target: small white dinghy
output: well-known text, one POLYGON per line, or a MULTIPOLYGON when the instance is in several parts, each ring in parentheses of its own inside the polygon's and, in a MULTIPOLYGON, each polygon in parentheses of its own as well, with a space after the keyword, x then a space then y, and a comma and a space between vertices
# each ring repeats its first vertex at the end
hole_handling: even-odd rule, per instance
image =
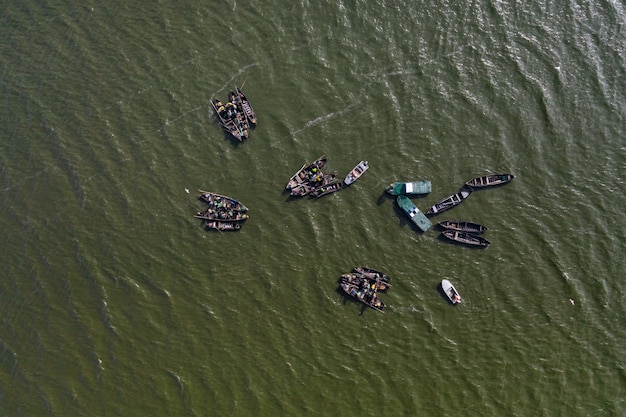
POLYGON ((344 181, 345 185, 349 185, 356 181, 365 171, 369 168, 368 161, 360 161, 350 173, 345 177, 344 181))
POLYGON ((441 283, 441 285, 442 289, 452 304, 456 304, 461 303, 462 299, 453 285, 449 280, 445 279, 443 279, 441 283))

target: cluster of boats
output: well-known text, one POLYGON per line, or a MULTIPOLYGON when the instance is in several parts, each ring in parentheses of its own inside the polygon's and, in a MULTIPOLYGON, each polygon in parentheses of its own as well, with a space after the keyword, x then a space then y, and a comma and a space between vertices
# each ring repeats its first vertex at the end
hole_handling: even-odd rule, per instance
POLYGON ((224 130, 240 142, 242 142, 248 138, 251 125, 256 127, 257 121, 256 113, 242 90, 238 85, 235 91, 230 91, 229 96, 229 100, 224 105, 218 98, 210 101, 221 125, 224 130))
POLYGON ((291 196, 295 196, 300 197, 308 195, 317 198, 336 192, 342 189, 344 185, 349 185, 356 181, 369 167, 368 161, 360 161, 355 168, 348 173, 344 180, 338 179, 336 173, 325 174, 321 171, 326 165, 327 161, 327 157, 323 155, 311 163, 305 163, 289 180, 285 187, 286 190, 290 192, 291 196))
POLYGON ((232 231, 239 230, 245 220, 249 218, 248 209, 245 205, 236 199, 215 193, 200 190, 199 199, 208 205, 208 208, 197 213, 194 217, 201 219, 206 228, 221 231, 232 231))
POLYGON ((363 266, 355 266, 351 272, 342 274, 339 283, 341 290, 347 295, 353 298, 371 308, 378 311, 383 312, 386 305, 378 296, 378 292, 386 292, 390 286, 389 282, 391 278, 385 273, 363 266))
MULTIPOLYGON (((390 184, 385 188, 388 194, 397 196, 396 201, 398 205, 418 228, 424 232, 432 228, 432 223, 427 216, 439 214, 456 206, 468 198, 474 190, 503 185, 515 179, 513 174, 490 174, 474 178, 466 182, 462 188, 456 193, 446 197, 433 205, 424 213, 406 196, 431 193, 431 181, 399 182, 390 184)), ((485 247, 491 243, 482 236, 478 236, 488 229, 480 224, 465 221, 453 220, 448 220, 437 223, 444 229, 442 236, 452 241, 472 246, 485 247)))

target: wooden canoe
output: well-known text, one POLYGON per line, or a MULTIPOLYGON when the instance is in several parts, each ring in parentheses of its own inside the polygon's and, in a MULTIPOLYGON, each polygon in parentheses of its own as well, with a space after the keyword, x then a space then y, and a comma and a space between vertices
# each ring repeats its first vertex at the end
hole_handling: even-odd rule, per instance
POLYGON ((514 174, 490 174, 488 175, 480 176, 472 179, 466 182, 467 186, 475 189, 484 188, 502 185, 511 182, 514 178, 514 174))
POLYGON ((257 125, 257 118, 256 114, 249 101, 245 95, 242 91, 241 87, 237 86, 236 88, 237 92, 237 101, 238 105, 243 111, 250 124, 257 125))
POLYGON ((370 279, 382 280, 388 283, 391 279, 391 277, 385 273, 365 266, 354 266, 353 271, 362 275, 370 279))
POLYGON ((287 184, 285 188, 289 190, 307 181, 312 176, 318 174, 325 165, 327 161, 326 155, 323 155, 311 164, 304 164, 290 179, 287 184))
POLYGON ((439 221, 438 225, 443 228, 449 230, 454 230, 476 234, 483 234, 488 228, 480 224, 466 221, 452 220, 439 221))
POLYGON ((336 192, 342 189, 343 183, 338 181, 336 182, 324 185, 315 189, 315 190, 310 193, 313 197, 319 198, 326 195, 336 192))
POLYGON ((229 102, 224 105, 217 99, 211 101, 212 106, 223 129, 229 133, 240 142, 242 142, 248 138, 248 130, 249 126, 244 114, 240 111, 237 111, 236 107, 233 103, 229 102))
POLYGON ((206 228, 222 231, 233 231, 240 230, 241 226, 239 223, 233 222, 211 221, 205 221, 204 223, 206 228))
POLYGON ((472 190, 468 188, 463 188, 458 192, 443 199, 439 201, 429 208, 425 214, 430 215, 438 214, 442 212, 450 209, 455 206, 459 204, 463 201, 471 194, 472 190))
POLYGON ((480 236, 465 232, 458 231, 454 230, 444 230, 441 235, 452 241, 463 244, 472 246, 483 247, 487 247, 490 243, 488 240, 480 236))
POLYGON ((350 296, 366 305, 371 308, 378 311, 382 312, 386 306, 384 302, 376 296, 376 291, 369 288, 361 287, 357 285, 350 283, 346 281, 342 281, 340 286, 345 293, 350 296))

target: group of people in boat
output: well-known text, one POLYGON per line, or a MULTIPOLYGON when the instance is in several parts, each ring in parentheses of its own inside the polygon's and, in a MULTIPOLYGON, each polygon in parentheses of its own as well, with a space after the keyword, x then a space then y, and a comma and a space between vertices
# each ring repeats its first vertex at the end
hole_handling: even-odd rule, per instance
POLYGON ((388 288, 388 283, 377 277, 374 277, 356 272, 352 272, 346 274, 342 274, 340 281, 341 289, 347 294, 370 307, 382 311, 386 304, 377 296, 378 291, 386 291, 388 288))
POLYGON ((222 230, 240 230, 240 223, 248 218, 247 207, 237 200, 231 198, 218 195, 211 193, 202 193, 199 198, 208 205, 208 208, 197 213, 195 217, 204 220, 206 227, 222 230))
POLYGON ((299 197, 307 195, 311 195, 314 197, 318 197, 330 191, 335 191, 339 189, 333 185, 337 182, 336 178, 336 174, 325 174, 322 172, 322 168, 325 164, 325 159, 323 162, 315 163, 309 168, 298 174, 295 179, 296 184, 290 188, 290 195, 299 197))

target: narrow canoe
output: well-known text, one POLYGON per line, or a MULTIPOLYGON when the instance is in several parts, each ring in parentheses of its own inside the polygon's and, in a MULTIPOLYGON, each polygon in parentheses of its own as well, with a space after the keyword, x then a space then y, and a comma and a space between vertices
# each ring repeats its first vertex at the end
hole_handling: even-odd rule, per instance
POLYGON ((456 289, 450 281, 446 279, 442 279, 441 286, 443 291, 453 305, 454 304, 461 303, 462 300, 459 294, 456 289))
POLYGON ((237 86, 236 89, 237 90, 238 104, 240 106, 249 122, 254 125, 258 124, 257 123, 257 118, 256 114, 249 101, 245 95, 242 91, 241 87, 237 86))
POLYGON ((232 103, 228 102, 225 106, 217 99, 211 101, 212 106, 223 129, 229 133, 236 139, 241 142, 242 142, 248 138, 248 128, 249 128, 247 120, 242 112, 237 112, 232 103))
POLYGON ((438 225, 445 229, 451 230, 455 230, 465 232, 476 234, 483 234, 488 228, 480 224, 466 221, 452 220, 439 221, 438 225))
POLYGON ((384 302, 376 296, 376 291, 369 288, 361 287, 357 285, 350 283, 346 281, 342 281, 340 285, 343 291, 348 295, 352 297, 361 302, 369 307, 378 311, 382 312, 386 306, 384 302))
POLYGON ((239 223, 233 222, 210 221, 209 221, 205 221, 205 227, 221 231, 234 231, 238 230, 242 227, 239 223))
POLYGON ((467 188, 465 188, 460 191, 441 200, 433 205, 426 213, 428 215, 432 215, 437 214, 450 209, 455 206, 459 204, 463 201, 471 194, 472 190, 467 188))
POLYGON ((514 174, 490 174, 488 175, 480 176, 472 179, 466 182, 467 186, 475 189, 491 187, 505 184, 511 182, 514 178, 514 174))
POLYGON ((396 200, 398 205, 409 217, 414 224, 424 232, 425 232, 431 228, 432 224, 428 218, 419 210, 409 198, 403 195, 399 195, 396 200))
POLYGON ((289 190, 303 183, 309 179, 311 175, 315 175, 326 165, 327 159, 325 155, 323 155, 311 164, 304 164, 290 179, 287 184, 285 188, 289 190))
POLYGON ((354 266, 353 271, 362 275, 368 278, 380 280, 387 282, 391 280, 390 276, 380 271, 364 266, 354 266))
POLYGON ((343 183, 342 183, 338 181, 333 183, 325 185, 324 185, 315 189, 315 190, 311 192, 311 196, 318 198, 338 191, 342 189, 343 183))
POLYGON ((443 236, 452 241, 472 246, 483 247, 487 247, 490 243, 488 240, 480 236, 465 232, 458 231, 454 230, 446 230, 442 232, 443 236))
POLYGON ((212 192, 205 191, 199 190, 201 193, 198 198, 211 206, 213 206, 216 208, 220 208, 224 207, 229 209, 243 212, 248 211, 248 208, 241 202, 234 198, 212 192))
POLYGON ((387 291, 390 285, 385 281, 373 278, 369 278, 361 274, 353 272, 353 273, 342 274, 341 279, 343 281, 351 283, 360 287, 368 287, 373 290, 383 292, 387 291))
POLYGON ((393 195, 410 195, 427 194, 431 192, 432 185, 430 181, 422 180, 423 181, 407 182, 395 182, 388 185, 385 190, 388 194, 393 195))

